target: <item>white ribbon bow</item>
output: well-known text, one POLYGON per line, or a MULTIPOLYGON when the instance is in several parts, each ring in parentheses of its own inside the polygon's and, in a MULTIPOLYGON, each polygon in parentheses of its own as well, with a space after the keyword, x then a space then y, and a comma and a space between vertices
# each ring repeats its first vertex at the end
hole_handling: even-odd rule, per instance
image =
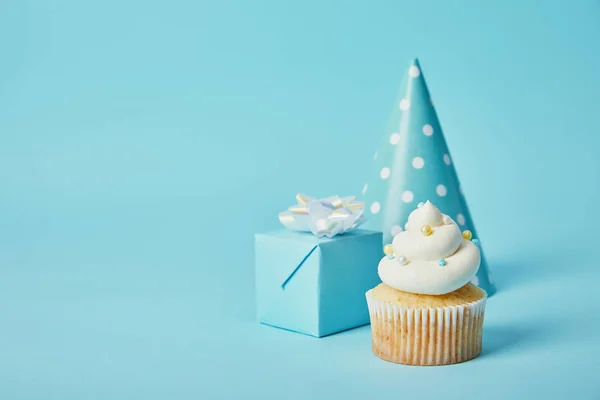
POLYGON ((299 204, 289 207, 287 211, 279 213, 279 219, 282 224, 292 231, 311 232, 317 237, 321 237, 326 236, 330 238, 338 234, 344 233, 360 226, 367 219, 363 216, 365 203, 364 202, 356 201, 354 196, 341 198, 337 195, 322 199, 316 199, 299 193, 296 197, 299 204))

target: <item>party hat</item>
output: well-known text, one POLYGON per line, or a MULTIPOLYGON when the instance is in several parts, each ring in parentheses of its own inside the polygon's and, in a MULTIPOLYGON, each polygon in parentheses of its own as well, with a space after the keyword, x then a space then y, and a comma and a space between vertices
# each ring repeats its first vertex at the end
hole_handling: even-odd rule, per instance
MULTIPOLYGON (((401 90, 381 145, 374 155, 375 167, 362 191, 366 205, 366 213, 368 220, 364 228, 383 231, 384 244, 391 243, 394 235, 403 230, 409 214, 417 207, 418 203, 430 200, 439 210, 453 218, 462 230, 470 230, 475 241, 481 247, 481 241, 478 236, 470 214, 435 110, 418 60, 414 59, 410 64, 401 90)), ((491 294, 496 290, 490 280, 489 269, 482 251, 482 262, 479 270, 472 282, 491 294)))

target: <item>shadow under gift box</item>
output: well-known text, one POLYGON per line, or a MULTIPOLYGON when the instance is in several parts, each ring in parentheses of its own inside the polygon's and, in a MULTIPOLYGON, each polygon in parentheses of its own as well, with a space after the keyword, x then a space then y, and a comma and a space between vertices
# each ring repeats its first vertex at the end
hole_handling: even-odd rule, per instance
POLYGON ((378 264, 382 256, 382 232, 356 229, 331 238, 318 238, 309 233, 301 233, 285 230, 255 235, 256 289, 258 318, 261 323, 317 337, 321 337, 367 324, 369 323, 369 312, 364 298, 365 292, 380 283, 377 271, 378 264))

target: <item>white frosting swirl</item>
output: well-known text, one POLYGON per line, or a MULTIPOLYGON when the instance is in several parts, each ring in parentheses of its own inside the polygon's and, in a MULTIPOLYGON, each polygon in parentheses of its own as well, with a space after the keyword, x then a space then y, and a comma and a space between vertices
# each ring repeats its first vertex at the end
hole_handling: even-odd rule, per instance
POLYGON ((398 290, 420 294, 440 295, 451 292, 465 285, 475 276, 480 264, 480 253, 478 247, 469 240, 463 239, 458 225, 449 217, 444 215, 432 204, 428 201, 409 215, 406 231, 402 232, 395 236, 392 245, 394 252, 394 258, 385 257, 379 262, 378 272, 381 279, 385 284, 398 290), (425 235, 421 230, 427 224, 432 230, 431 235, 425 235), (405 261, 405 266, 397 261, 405 261))

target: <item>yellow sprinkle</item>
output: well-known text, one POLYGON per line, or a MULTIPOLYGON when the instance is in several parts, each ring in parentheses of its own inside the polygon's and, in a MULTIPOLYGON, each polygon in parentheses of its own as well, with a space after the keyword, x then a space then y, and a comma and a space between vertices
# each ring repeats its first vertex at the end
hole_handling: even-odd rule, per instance
POLYGON ((393 248, 391 244, 386 244, 383 249, 384 253, 387 255, 389 255, 393 253, 393 248))
POLYGON ((467 240, 471 240, 472 236, 472 232, 470 230, 466 230, 462 232, 462 237, 467 240))
POLYGON ((433 232, 432 227, 428 225, 424 225, 421 227, 421 231, 423 235, 428 236, 432 234, 433 232))

